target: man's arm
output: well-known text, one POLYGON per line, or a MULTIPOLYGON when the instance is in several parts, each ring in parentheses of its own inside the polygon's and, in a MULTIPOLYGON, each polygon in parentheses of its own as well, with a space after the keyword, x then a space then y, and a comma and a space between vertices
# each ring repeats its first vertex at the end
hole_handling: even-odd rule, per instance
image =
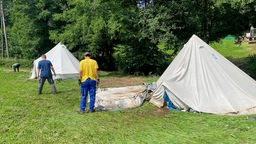
POLYGON ((98 83, 99 81, 99 72, 97 67, 96 72, 96 76, 98 83))
POLYGON ((37 72, 36 76, 37 74, 36 79, 40 77, 40 72, 41 66, 39 61, 38 64, 37 68, 37 72))
POLYGON ((96 85, 98 86, 100 82, 99 75, 99 71, 97 67, 96 72, 96 85))
POLYGON ((81 84, 82 72, 82 70, 79 70, 78 83, 80 86, 81 84))
POLYGON ((40 74, 40 70, 41 69, 37 68, 37 78, 39 78, 40 74))
POLYGON ((79 70, 79 74, 78 79, 82 79, 82 70, 79 70))
POLYGON ((51 66, 51 70, 53 71, 54 75, 55 77, 56 75, 55 70, 53 66, 51 66))
POLYGON ((96 70, 95 68, 96 75, 96 79, 99 84, 100 79, 99 81, 99 67, 97 61, 95 61, 95 66, 96 70))

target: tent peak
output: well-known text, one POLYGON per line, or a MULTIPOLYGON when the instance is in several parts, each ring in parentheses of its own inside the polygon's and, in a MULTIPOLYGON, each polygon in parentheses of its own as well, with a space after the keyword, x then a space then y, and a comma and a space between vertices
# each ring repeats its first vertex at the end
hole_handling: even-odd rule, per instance
POLYGON ((198 35, 193 34, 186 44, 191 43, 196 43, 201 45, 204 46, 209 45, 202 40, 202 39, 197 36, 198 35))
POLYGON ((197 35, 193 34, 190 39, 200 39, 202 41, 197 35))

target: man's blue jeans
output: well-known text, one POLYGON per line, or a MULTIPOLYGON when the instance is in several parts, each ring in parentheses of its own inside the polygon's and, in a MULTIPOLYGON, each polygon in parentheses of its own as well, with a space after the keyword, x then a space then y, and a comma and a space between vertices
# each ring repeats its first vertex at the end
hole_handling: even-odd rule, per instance
POLYGON ((88 93, 89 91, 90 97, 90 104, 89 111, 94 111, 95 100, 96 90, 96 81, 89 78, 84 82, 82 82, 81 87, 81 93, 82 97, 81 95, 80 110, 83 111, 84 111, 86 107, 86 101, 88 93))

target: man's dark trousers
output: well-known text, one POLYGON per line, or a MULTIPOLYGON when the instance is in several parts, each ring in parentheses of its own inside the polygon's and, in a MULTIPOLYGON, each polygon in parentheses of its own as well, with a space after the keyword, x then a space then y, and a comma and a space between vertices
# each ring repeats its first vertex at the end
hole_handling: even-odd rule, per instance
POLYGON ((54 83, 54 79, 53 81, 52 77, 43 77, 39 78, 39 85, 38 94, 41 94, 42 92, 43 86, 46 80, 46 78, 51 87, 53 93, 56 94, 57 93, 54 83))

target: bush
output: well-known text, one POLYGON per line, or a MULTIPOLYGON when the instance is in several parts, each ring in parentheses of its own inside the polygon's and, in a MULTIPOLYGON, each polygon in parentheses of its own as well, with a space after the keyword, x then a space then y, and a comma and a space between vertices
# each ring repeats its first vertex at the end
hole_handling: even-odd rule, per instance
POLYGON ((249 75, 254 79, 256 80, 256 55, 252 55, 248 57, 247 60, 245 67, 245 72, 249 75))
POLYGON ((256 80, 256 55, 251 55, 245 58, 229 58, 229 60, 242 70, 251 77, 256 80))
POLYGON ((33 64, 33 60, 21 59, 0 59, 0 66, 5 67, 10 67, 15 63, 20 63, 22 69, 23 68, 32 68, 33 64))
POLYGON ((160 51, 155 47, 148 48, 144 47, 135 47, 137 46, 132 47, 127 45, 119 45, 114 48, 115 51, 114 56, 116 62, 116 66, 117 66, 119 71, 121 71, 126 74, 143 75, 152 75, 154 74, 158 75, 162 73, 170 63, 170 60, 173 58, 169 55, 165 54, 160 51))

